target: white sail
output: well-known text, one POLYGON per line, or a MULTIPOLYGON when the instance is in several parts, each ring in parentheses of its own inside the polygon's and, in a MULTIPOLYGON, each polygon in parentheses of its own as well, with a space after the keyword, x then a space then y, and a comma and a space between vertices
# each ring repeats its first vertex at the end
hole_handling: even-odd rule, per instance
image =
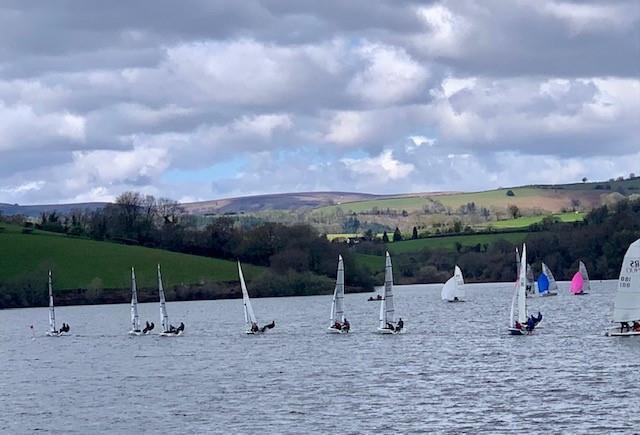
POLYGON ((509 328, 513 328, 515 325, 515 321, 514 317, 515 311, 515 307, 517 299, 519 283, 517 281, 514 290, 511 306, 509 320, 509 328))
POLYGON ((520 273, 518 282, 517 293, 517 318, 518 322, 524 325, 527 321, 526 304, 527 269, 526 254, 526 246, 527 245, 523 244, 520 267, 520 273))
POLYGON ((586 267, 582 261, 580 261, 579 264, 579 269, 581 276, 582 274, 583 282, 583 286, 582 291, 587 294, 590 290, 590 282, 586 267))
POLYGON ((384 291, 380 307, 379 326, 381 329, 385 328, 387 323, 394 323, 394 313, 393 290, 393 278, 391 258, 388 252, 386 252, 385 275, 384 291))
POLYGON ((557 292, 558 290, 558 286, 556 281, 551 271, 545 263, 543 261, 542 266, 542 270, 543 272, 546 276, 549 282, 549 292, 557 292))
POLYGON ((343 323, 344 321, 344 269, 343 260, 340 254, 339 256, 337 274, 336 285, 334 291, 332 302, 330 321, 330 326, 334 325, 336 321, 343 323))
POLYGON ((252 322, 258 324, 251 304, 246 285, 240 263, 238 260, 238 269, 243 299, 244 311, 245 322, 249 328, 252 326, 252 322))
POLYGON ((140 331, 140 323, 138 311, 137 289, 135 273, 133 266, 131 269, 131 289, 132 293, 131 304, 131 315, 132 331, 140 331))
POLYGON ((516 264, 516 276, 519 277, 520 275, 520 266, 521 260, 519 252, 517 247, 515 248, 516 264))
POLYGON ((161 324, 164 332, 168 332, 170 328, 169 320, 167 311, 166 307, 166 303, 161 274, 160 265, 158 264, 157 268, 158 284, 160 303, 160 312, 161 324))
POLYGON ((444 285, 441 292, 441 299, 452 302, 456 300, 461 301, 463 300, 465 296, 464 281, 462 273, 459 267, 456 264, 454 272, 454 276, 449 279, 444 285))
POLYGON ((441 297, 443 300, 450 301, 454 301, 454 300, 456 293, 456 284, 455 277, 452 277, 447 280, 442 289, 441 293, 441 297))
POLYGON ((624 257, 618 282, 617 290, 614 302, 613 322, 627 322, 640 320, 640 238, 630 245, 624 257))
POLYGON ((49 320, 50 332, 53 333, 57 332, 56 328, 54 304, 52 286, 52 275, 49 269, 48 276, 48 280, 49 302, 49 320))

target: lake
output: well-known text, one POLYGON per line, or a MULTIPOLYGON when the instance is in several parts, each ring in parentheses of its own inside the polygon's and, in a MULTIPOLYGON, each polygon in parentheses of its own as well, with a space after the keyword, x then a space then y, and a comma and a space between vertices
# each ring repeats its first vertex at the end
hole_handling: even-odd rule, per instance
MULTIPOLYGON (((44 337, 48 324, 47 308, 0 310, 0 354, 4 369, 0 374, 0 390, 4 398, 0 419, 0 433, 52 432, 57 433, 310 433, 523 432, 634 432, 640 428, 640 338, 607 338, 602 334, 609 321, 616 281, 592 282, 592 294, 576 297, 567 294, 568 283, 560 283, 560 296, 528 299, 530 312, 543 312, 542 326, 533 336, 515 337, 506 334, 513 283, 467 285, 466 303, 451 304, 440 301, 440 285, 395 286, 396 314, 405 319, 406 335, 377 336, 378 303, 365 301, 370 294, 350 294, 345 297, 346 314, 353 327, 349 335, 326 335, 331 304, 331 296, 253 299, 253 306, 261 325, 275 319, 276 328, 261 336, 245 336, 241 300, 226 300, 167 303, 172 324, 184 321, 187 334, 173 339, 154 336, 129 337, 129 305, 59 307, 56 311, 57 323, 70 323, 72 336, 56 338, 44 337), (34 324, 37 334, 33 339, 30 325, 34 324)), ((141 321, 152 320, 159 326, 158 304, 140 304, 141 321)))

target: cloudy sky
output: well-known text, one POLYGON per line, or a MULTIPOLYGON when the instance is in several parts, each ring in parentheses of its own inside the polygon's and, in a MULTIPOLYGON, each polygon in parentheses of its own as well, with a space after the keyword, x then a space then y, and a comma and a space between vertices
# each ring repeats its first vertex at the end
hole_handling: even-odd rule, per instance
POLYGON ((640 172, 640 3, 636 0, 570 2, 561 0, 469 0, 425 2, 402 0, 252 0, 184 1, 154 0, 133 2, 4 0, 0 2, 0 202, 45 203, 108 200, 129 189, 183 201, 279 192, 335 190, 381 193, 482 189, 510 185, 575 181, 585 176, 594 180, 640 172))

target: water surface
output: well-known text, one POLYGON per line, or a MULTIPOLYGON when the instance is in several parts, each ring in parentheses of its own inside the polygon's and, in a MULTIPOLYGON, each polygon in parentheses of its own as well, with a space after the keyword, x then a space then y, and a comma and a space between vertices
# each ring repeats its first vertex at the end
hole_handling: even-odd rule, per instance
MULTIPOLYGON (((530 312, 543 311, 543 327, 530 337, 510 337, 506 333, 513 284, 481 284, 467 286, 467 303, 451 304, 440 301, 440 285, 396 286, 396 313, 406 321, 407 334, 394 336, 375 335, 379 303, 366 301, 369 294, 346 295, 345 306, 353 331, 347 335, 325 334, 331 303, 330 296, 254 299, 253 305, 261 324, 276 319, 277 328, 262 336, 245 336, 241 300, 168 303, 172 323, 186 322, 186 335, 176 338, 128 337, 129 305, 61 307, 56 310, 57 321, 70 323, 73 336, 46 338, 47 308, 0 311, 0 354, 4 369, 0 373, 0 390, 5 398, 0 415, 0 433, 52 432, 57 433, 310 433, 523 432, 633 432, 639 429, 640 338, 606 338, 602 332, 608 324, 616 281, 592 282, 592 293, 581 297, 567 295, 568 283, 561 283, 561 296, 529 299, 530 312), (32 338, 30 324, 35 325, 37 336, 32 338)), ((141 319, 159 322, 158 304, 140 304, 141 319)))

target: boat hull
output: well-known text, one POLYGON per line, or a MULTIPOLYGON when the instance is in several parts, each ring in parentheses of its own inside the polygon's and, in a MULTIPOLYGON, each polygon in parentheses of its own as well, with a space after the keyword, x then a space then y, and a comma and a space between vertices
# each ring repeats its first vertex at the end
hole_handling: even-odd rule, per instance
POLYGON ((183 335, 183 333, 185 332, 181 331, 177 333, 169 332, 163 332, 159 334, 162 337, 177 337, 183 335))
POLYGON ((65 332, 52 332, 50 331, 46 333, 46 336, 53 337, 59 337, 69 335, 65 332))
POLYGON ((457 303, 466 302, 463 300, 451 300, 445 299, 446 302, 453 303, 457 303))
POLYGON ((573 293, 573 295, 578 296, 590 294, 587 292, 581 292, 579 293, 573 293))
POLYGON ((404 334, 406 331, 406 329, 404 328, 399 331, 392 330, 387 328, 378 328, 377 331, 378 334, 387 335, 391 335, 404 334))
POLYGON ((509 334, 512 335, 518 336, 527 334, 526 330, 522 329, 513 328, 509 328, 509 334))
POLYGON ((129 335, 134 336, 138 336, 145 335, 142 331, 138 331, 130 330, 128 333, 129 335))
POLYGON ((332 334, 346 334, 350 331, 340 330, 332 327, 328 327, 327 329, 327 333, 332 334))
POLYGON ((548 293, 544 293, 539 296, 543 297, 556 296, 559 294, 556 292, 546 292, 548 293))

